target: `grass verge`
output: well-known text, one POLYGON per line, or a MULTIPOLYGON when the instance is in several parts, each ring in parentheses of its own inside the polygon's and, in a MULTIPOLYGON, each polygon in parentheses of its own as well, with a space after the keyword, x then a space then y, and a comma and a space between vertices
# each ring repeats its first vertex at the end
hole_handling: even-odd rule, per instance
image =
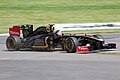
POLYGON ((102 1, 94 0, 90 0, 92 1, 86 0, 49 0, 0 0, 0 33, 6 33, 9 27, 12 27, 13 25, 26 24, 32 24, 36 26, 37 27, 42 24, 42 25, 46 24, 55 23, 74 23, 99 22, 119 22, 120 20, 120 0, 100 0, 102 1))
POLYGON ((109 52, 98 52, 98 54, 104 54, 115 55, 120 55, 120 52, 115 52, 111 51, 113 52, 107 51, 109 52))

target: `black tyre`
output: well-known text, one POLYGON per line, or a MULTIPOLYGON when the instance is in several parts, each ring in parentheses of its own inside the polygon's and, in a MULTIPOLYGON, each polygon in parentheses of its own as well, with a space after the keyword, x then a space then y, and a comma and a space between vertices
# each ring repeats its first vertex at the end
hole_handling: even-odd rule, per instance
POLYGON ((17 36, 9 36, 6 41, 6 46, 9 51, 16 51, 20 50, 21 45, 21 41, 19 37, 17 36))
POLYGON ((65 48, 66 46, 66 51, 69 53, 75 53, 76 52, 76 48, 78 45, 78 40, 74 37, 70 37, 66 39, 66 44, 65 48))

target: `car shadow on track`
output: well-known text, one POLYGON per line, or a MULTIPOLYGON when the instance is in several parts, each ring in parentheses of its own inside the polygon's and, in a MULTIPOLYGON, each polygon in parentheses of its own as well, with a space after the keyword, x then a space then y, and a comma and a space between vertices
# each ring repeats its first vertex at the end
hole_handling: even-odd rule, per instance
POLYGON ((3 52, 57 52, 57 51, 66 53, 66 51, 59 50, 49 51, 45 49, 31 49, 27 48, 29 49, 21 49, 18 51, 10 51, 6 49, 7 50, 0 50, 3 52))
POLYGON ((104 49, 100 50, 96 50, 88 52, 83 52, 69 53, 65 52, 67 51, 57 50, 53 51, 49 51, 42 49, 22 49, 18 51, 13 51, 3 50, 0 51, 4 52, 9 52, 7 53, 11 52, 9 53, 13 52, 17 53, 18 52, 23 53, 21 52, 25 53, 23 52, 29 52, 27 53, 32 52, 36 52, 49 53, 50 52, 51 53, 56 52, 54 53, 58 52, 60 54, 93 54, 97 53, 102 52, 114 51, 116 50, 110 49, 106 49, 102 50, 104 49))

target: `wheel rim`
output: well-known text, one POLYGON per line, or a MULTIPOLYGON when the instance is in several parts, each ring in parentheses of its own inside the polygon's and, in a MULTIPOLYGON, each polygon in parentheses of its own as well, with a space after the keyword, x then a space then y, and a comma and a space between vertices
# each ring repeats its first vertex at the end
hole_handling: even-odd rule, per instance
POLYGON ((48 51, 54 51, 54 45, 53 38, 51 36, 48 40, 48 49, 47 47, 48 51))
POLYGON ((73 43, 72 43, 71 39, 68 39, 66 42, 66 48, 68 51, 72 51, 73 47, 73 43))

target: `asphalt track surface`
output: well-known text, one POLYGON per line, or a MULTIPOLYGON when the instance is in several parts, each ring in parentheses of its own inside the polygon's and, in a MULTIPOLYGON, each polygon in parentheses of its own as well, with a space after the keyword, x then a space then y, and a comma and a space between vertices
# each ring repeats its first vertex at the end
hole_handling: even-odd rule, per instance
MULTIPOLYGON (((0 36, 0 80, 120 80, 120 56, 118 55, 105 55, 93 53, 83 54, 74 53, 69 54, 64 51, 47 52, 35 51, 7 51, 5 44, 5 41, 7 37, 3 36, 0 36)), ((114 51, 120 51, 120 44, 119 42, 120 38, 120 34, 102 34, 106 41, 107 42, 116 42, 117 44, 117 49, 114 51)))

